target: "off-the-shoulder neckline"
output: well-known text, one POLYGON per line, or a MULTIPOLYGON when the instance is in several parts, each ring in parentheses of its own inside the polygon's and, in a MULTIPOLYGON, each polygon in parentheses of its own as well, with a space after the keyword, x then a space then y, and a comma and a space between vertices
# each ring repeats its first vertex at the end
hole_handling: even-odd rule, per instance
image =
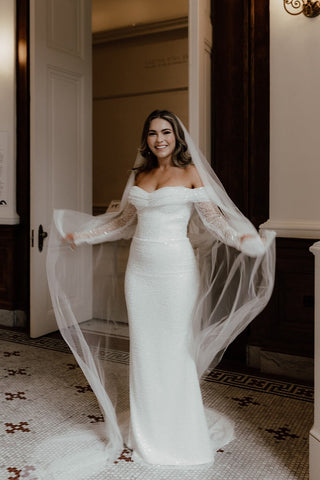
POLYGON ((137 188, 143 192, 150 195, 156 192, 158 192, 165 189, 181 188, 187 190, 193 191, 197 191, 201 190, 205 188, 203 185, 202 187, 192 188, 186 187, 182 185, 171 186, 167 186, 161 187, 150 192, 147 191, 141 187, 137 185, 135 185, 131 188, 137 188))

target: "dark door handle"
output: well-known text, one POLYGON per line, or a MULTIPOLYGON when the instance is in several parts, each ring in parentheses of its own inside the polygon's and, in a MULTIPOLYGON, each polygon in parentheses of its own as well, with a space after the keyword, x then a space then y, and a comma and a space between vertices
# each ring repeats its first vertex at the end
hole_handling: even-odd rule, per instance
POLYGON ((42 225, 40 225, 38 231, 38 248, 40 252, 43 250, 43 243, 44 239, 48 236, 48 233, 44 231, 42 225))

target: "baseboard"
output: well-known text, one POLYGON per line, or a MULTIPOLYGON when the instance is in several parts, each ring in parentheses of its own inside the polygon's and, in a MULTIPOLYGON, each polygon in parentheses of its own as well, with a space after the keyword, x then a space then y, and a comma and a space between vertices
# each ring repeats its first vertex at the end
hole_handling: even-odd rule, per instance
POLYGON ((20 310, 8 310, 0 309, 0 326, 4 327, 19 328, 25 328, 27 325, 27 320, 25 312, 20 310))
POLYGON ((263 373, 273 374, 299 380, 313 381, 314 375, 314 362, 313 358, 305 357, 301 356, 270 351, 261 347, 253 345, 248 345, 247 350, 247 366, 260 370, 263 373))

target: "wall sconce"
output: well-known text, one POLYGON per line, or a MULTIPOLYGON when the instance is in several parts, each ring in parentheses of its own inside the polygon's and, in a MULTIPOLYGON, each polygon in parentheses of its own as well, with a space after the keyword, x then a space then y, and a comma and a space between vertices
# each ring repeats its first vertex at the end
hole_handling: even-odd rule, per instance
POLYGON ((291 15, 298 15, 302 13, 306 16, 310 18, 318 16, 320 13, 320 1, 306 0, 283 0, 284 9, 291 15))

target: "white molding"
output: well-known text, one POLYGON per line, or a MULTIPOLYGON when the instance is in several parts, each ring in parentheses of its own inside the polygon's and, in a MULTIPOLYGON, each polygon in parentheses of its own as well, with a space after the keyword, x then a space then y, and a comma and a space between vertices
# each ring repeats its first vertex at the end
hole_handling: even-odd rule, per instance
POLYGON ((15 225, 20 223, 20 217, 17 215, 9 217, 0 217, 0 225, 15 225))
POLYGON ((272 230, 276 231, 277 237, 292 238, 316 239, 317 241, 320 237, 320 221, 296 220, 276 220, 271 219, 259 226, 261 230, 272 230))
POLYGON ((77 1, 69 2, 69 9, 67 10, 61 10, 59 5, 53 0, 47 0, 47 10, 46 14, 47 18, 47 43, 48 47, 52 48, 76 57, 84 57, 84 52, 81 51, 81 17, 84 13, 81 3, 77 1), (76 19, 71 25, 71 21, 67 22, 67 25, 63 25, 62 17, 68 15, 76 19), (72 12, 69 10, 74 8, 72 12))
POLYGON ((320 354, 320 297, 319 293, 320 281, 320 242, 316 242, 310 247, 310 251, 314 254, 315 270, 315 283, 314 287, 315 295, 315 319, 314 342, 315 346, 314 359, 314 392, 315 390, 314 399, 314 423, 309 434, 309 476, 310 480, 319 480, 320 462, 320 412, 319 408, 320 402, 320 370, 319 366, 320 354))
POLYGON ((204 0, 200 2, 197 0, 189 0, 189 29, 188 33, 189 53, 189 132, 194 141, 208 160, 211 158, 211 66, 212 36, 212 27, 210 15, 210 0, 204 0))
POLYGON ((188 17, 180 17, 178 18, 156 22, 155 22, 120 28, 98 32, 93 33, 92 38, 92 42, 94 45, 108 42, 147 35, 158 33, 166 32, 175 30, 186 29, 188 28, 188 17))
POLYGON ((315 243, 310 247, 310 251, 315 255, 319 254, 320 252, 320 241, 319 241, 315 243))
POLYGON ((320 436, 318 431, 313 427, 310 432, 309 437, 309 476, 310 480, 319 480, 320 464, 320 436))

